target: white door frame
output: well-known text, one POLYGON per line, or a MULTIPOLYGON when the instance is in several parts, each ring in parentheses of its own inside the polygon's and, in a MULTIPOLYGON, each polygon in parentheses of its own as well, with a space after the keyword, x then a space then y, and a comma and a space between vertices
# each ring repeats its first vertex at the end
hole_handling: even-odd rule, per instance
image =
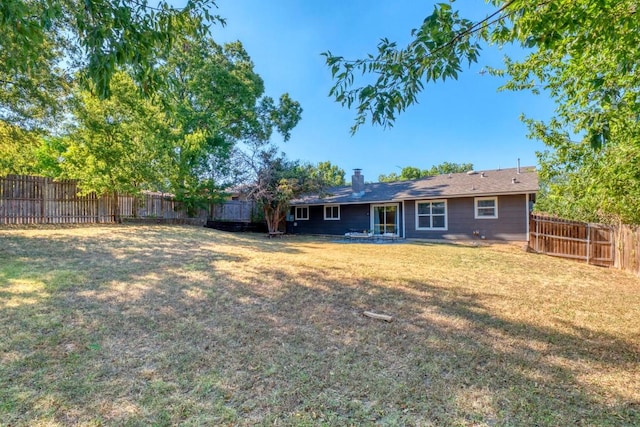
POLYGON ((395 226, 396 234, 400 234, 399 226, 400 214, 400 208, 399 203, 380 203, 376 204, 370 204, 370 229, 375 231, 374 226, 375 215, 374 214, 376 207, 385 207, 392 206, 396 208, 395 221, 395 226))

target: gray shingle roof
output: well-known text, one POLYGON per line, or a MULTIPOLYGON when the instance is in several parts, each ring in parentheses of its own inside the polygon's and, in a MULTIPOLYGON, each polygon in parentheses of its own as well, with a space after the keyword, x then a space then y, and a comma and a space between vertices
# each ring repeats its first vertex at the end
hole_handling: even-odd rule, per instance
POLYGON ((521 167, 519 175, 516 168, 440 175, 416 180, 387 183, 369 183, 365 185, 365 191, 363 195, 358 197, 353 194, 351 186, 346 186, 329 188, 324 195, 311 194, 292 201, 291 205, 336 204, 381 202, 420 199, 427 199, 487 196, 493 195, 530 193, 538 191, 538 177, 534 167, 521 167))

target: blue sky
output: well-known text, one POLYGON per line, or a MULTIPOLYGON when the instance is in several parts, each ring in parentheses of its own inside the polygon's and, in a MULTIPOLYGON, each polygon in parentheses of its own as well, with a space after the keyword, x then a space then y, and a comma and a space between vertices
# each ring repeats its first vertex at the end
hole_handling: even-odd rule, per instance
MULTIPOLYGON (((266 94, 275 98, 286 92, 302 104, 303 116, 288 142, 273 138, 289 158, 314 163, 328 160, 344 169, 348 180, 353 168, 362 168, 366 181, 376 181, 380 174, 398 173, 403 166, 416 166, 424 169, 443 162, 473 163, 476 170, 515 167, 518 157, 523 165, 536 165, 535 152, 545 149, 542 143, 526 139, 527 129, 518 117, 523 113, 532 118, 547 119, 554 109, 548 98, 527 93, 497 92, 502 80, 480 72, 485 65, 499 65, 505 52, 494 48, 484 50, 479 61, 461 74, 458 80, 428 85, 419 98, 420 103, 398 117, 393 129, 365 124, 353 137, 349 132, 356 114, 327 97, 332 84, 331 74, 320 53, 327 51, 349 58, 360 58, 374 51, 380 38, 385 37, 403 44, 409 40, 411 29, 417 27, 432 10, 434 1, 404 0, 326 0, 322 1, 290 0, 218 0, 216 12, 226 19, 227 26, 212 28, 213 36, 218 43, 240 40, 255 63, 255 70, 265 80, 266 94)), ((462 8, 463 15, 475 20, 483 18, 492 9, 481 0, 464 0, 453 5, 462 8)), ((518 55, 517 50, 513 49, 508 53, 518 55)))

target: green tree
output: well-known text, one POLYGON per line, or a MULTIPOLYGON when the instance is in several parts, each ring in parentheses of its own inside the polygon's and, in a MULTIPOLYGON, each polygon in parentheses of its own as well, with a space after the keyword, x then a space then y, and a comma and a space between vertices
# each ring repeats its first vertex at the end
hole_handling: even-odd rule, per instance
MULTIPOLYGON (((640 145, 637 138, 611 142, 598 149, 594 149, 588 142, 577 143, 569 141, 566 135, 540 135, 553 149, 540 154, 540 176, 542 184, 541 194, 536 205, 536 211, 549 212, 563 217, 593 222, 640 224, 640 210, 637 202, 640 198, 640 145)), ((544 126, 536 126, 539 131, 544 132, 544 126)))
POLYGON ((326 186, 332 187, 335 186, 343 186, 346 184, 345 177, 345 170, 335 165, 334 165, 329 161, 323 161, 314 166, 309 164, 310 171, 309 172, 317 181, 321 182, 326 186))
POLYGON ((171 126, 170 143, 173 147, 167 175, 168 190, 172 192, 193 211, 230 184, 227 180, 233 148, 239 141, 251 141, 258 144, 266 144, 274 131, 279 131, 288 141, 292 129, 299 121, 303 109, 286 94, 282 95, 278 103, 264 95, 264 82, 254 70, 252 61, 240 42, 218 45, 209 36, 190 35, 179 39, 178 47, 169 52, 160 71, 163 77, 169 84, 159 92, 163 102, 169 113, 167 119, 171 126))
POLYGON ((36 149, 34 155, 35 155, 36 165, 35 169, 28 174, 53 178, 57 178, 63 176, 62 162, 62 158, 61 154, 67 149, 66 140, 64 136, 43 136, 40 141, 41 142, 36 149))
POLYGON ((419 168, 411 166, 406 166, 408 167, 403 167, 401 171, 400 180, 413 180, 418 179, 423 177, 423 173, 422 172, 419 168))
POLYGON ((208 12, 214 2, 210 0, 189 0, 183 8, 178 9, 163 0, 152 6, 145 0, 97 0, 89 1, 67 0, 14 0, 0 2, 0 108, 0 119, 32 126, 37 119, 50 118, 60 110, 71 83, 77 76, 88 83, 100 97, 108 96, 112 77, 121 66, 128 66, 140 87, 148 91, 159 85, 159 76, 156 72, 159 57, 173 46, 177 36, 184 34, 206 34, 208 23, 224 21, 208 12))
POLYGON ((381 182, 392 182, 401 181, 400 177, 397 173, 393 172, 387 175, 382 174, 378 176, 378 181, 381 182))
POLYGON ((496 11, 478 23, 465 19, 448 4, 438 4, 418 29, 412 31, 412 39, 403 49, 385 38, 378 44, 378 54, 352 61, 326 52, 326 60, 336 80, 331 92, 337 101, 347 106, 356 105, 357 113, 353 132, 369 118, 372 123, 391 126, 397 115, 416 102, 426 83, 455 78, 465 65, 476 62, 483 43, 501 45, 514 43, 526 49, 524 59, 505 58, 505 69, 489 69, 491 73, 509 78, 503 89, 544 91, 556 102, 556 116, 547 122, 525 119, 532 136, 541 139, 552 151, 541 156, 544 197, 548 197, 546 208, 553 212, 563 211, 553 200, 561 201, 562 192, 579 193, 586 180, 590 183, 575 200, 585 212, 592 208, 591 199, 598 201, 598 219, 607 220, 640 217, 640 205, 635 202, 632 215, 627 208, 607 201, 617 197, 625 200, 638 199, 637 186, 628 185, 618 190, 611 182, 628 182, 636 176, 638 133, 638 118, 640 114, 640 49, 640 16, 636 0, 490 0, 496 11), (612 180, 604 183, 603 175, 612 180), (590 167, 601 162, 601 168, 590 167))
POLYGON ((401 169, 400 176, 395 173, 391 173, 388 175, 381 175, 377 178, 379 182, 392 182, 418 179, 430 176, 453 173, 460 173, 469 171, 473 169, 473 165, 469 163, 458 164, 458 163, 443 162, 442 164, 432 166, 431 168, 422 170, 416 167, 408 166, 401 169))
MULTIPOLYGON (((62 109, 62 102, 68 93, 70 79, 59 64, 59 57, 62 43, 57 37, 36 39, 21 37, 21 32, 16 28, 11 28, 4 20, 0 18, 0 119, 7 123, 29 129, 42 128, 42 124, 51 124, 55 118, 59 117, 62 109), (26 49, 34 57, 30 60, 24 56, 26 49), (27 65, 27 60, 37 64, 27 65)), ((28 7, 35 16, 43 13, 40 2, 29 2, 28 7)), ((7 6, 14 2, 2 2, 2 8, 7 6)), ((0 17, 4 18, 3 12, 0 12, 0 17)))
POLYGON ((66 147, 61 137, 52 137, 35 130, 26 130, 16 125, 0 120, 0 165, 0 177, 10 174, 29 175, 36 175, 54 178, 61 177, 60 156, 66 147))
POLYGON ((35 153, 40 143, 40 137, 34 132, 26 131, 14 125, 0 120, 0 151, 2 154, 0 157, 0 176, 5 176, 9 174, 30 174, 36 168, 35 153))
POLYGON ((59 158, 60 154, 64 149, 60 138, 49 137, 37 131, 24 129, 16 125, 0 120, 0 164, 0 177, 10 174, 27 175, 37 175, 55 178, 60 176, 59 158))
POLYGON ((257 162, 253 165, 255 174, 254 182, 250 186, 250 197, 257 201, 258 205, 262 208, 269 232, 277 231, 279 226, 285 218, 288 210, 290 201, 306 193, 319 191, 325 186, 318 180, 318 176, 314 174, 311 168, 301 165, 299 161, 288 160, 283 154, 278 154, 274 147, 260 151, 257 156, 257 162))
POLYGON ((160 144, 167 139, 161 136, 170 132, 162 108, 143 96, 136 90, 134 82, 128 74, 120 71, 112 77, 110 90, 112 94, 108 100, 103 100, 87 91, 78 91, 74 96, 73 109, 77 125, 66 137, 61 154, 61 163, 62 177, 79 179, 83 193, 93 192, 113 195, 113 217, 119 222, 118 194, 122 193, 135 195, 144 189, 152 188, 163 180, 163 174, 167 164, 167 156, 172 147, 160 144))
POLYGON ((433 166, 427 171, 423 171, 423 176, 435 176, 444 174, 457 173, 462 173, 467 172, 473 170, 473 163, 460 163, 444 162, 440 164, 433 166))

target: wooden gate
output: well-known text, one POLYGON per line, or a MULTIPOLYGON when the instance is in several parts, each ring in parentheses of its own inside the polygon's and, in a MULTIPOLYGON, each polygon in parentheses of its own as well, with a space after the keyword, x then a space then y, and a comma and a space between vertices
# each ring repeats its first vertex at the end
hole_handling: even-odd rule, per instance
POLYGON ((529 248, 535 252, 555 256, 583 261, 590 264, 602 266, 613 266, 615 258, 614 233, 613 228, 604 225, 571 221, 543 215, 531 215, 530 222, 529 248))

